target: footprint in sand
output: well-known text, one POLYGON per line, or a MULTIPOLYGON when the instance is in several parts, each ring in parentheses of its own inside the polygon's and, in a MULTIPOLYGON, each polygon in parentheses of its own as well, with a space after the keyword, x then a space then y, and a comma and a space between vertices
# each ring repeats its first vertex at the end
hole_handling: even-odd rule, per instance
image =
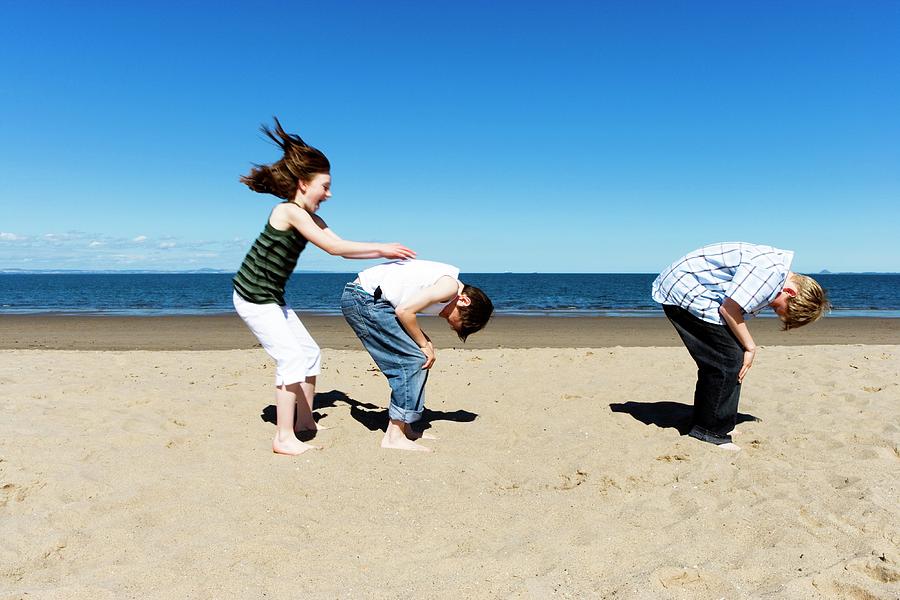
POLYGON ((561 474, 562 482, 553 488, 562 491, 571 490, 585 482, 588 476, 588 472, 578 469, 573 475, 561 474))
POLYGON ((872 555, 857 557, 836 565, 820 574, 813 582, 820 589, 830 589, 837 597, 858 600, 868 600, 886 598, 896 598, 897 583, 900 579, 900 570, 898 570, 898 557, 896 553, 880 552, 873 552, 872 555))
POLYGON ((685 461, 689 461, 689 456, 681 454, 667 454, 665 455, 657 456, 656 459, 658 461, 670 462, 685 461))
POLYGON ((0 486, 0 507, 5 507, 10 501, 23 502, 33 489, 40 489, 46 484, 34 482, 29 485, 23 485, 8 483, 0 486))
POLYGON ((873 386, 863 386, 862 390, 870 393, 874 393, 882 391, 885 388, 878 386, 879 387, 873 386))
POLYGON ((900 557, 894 549, 884 551, 874 551, 867 555, 858 555, 832 565, 813 576, 812 583, 815 588, 825 593, 826 598, 847 598, 855 600, 873 600, 877 598, 897 598, 897 583, 900 579, 900 571, 897 567, 900 562, 900 557))
POLYGON ((618 483, 613 479, 607 476, 602 476, 600 480, 595 483, 595 488, 602 494, 606 494, 612 489, 621 489, 618 483))
POLYGON ((853 486, 858 483, 861 479, 860 477, 850 476, 829 476, 829 482, 833 488, 838 489, 844 489, 853 486))
POLYGON ((799 512, 799 521, 815 529, 819 529, 825 526, 825 522, 816 515, 811 513, 804 507, 800 507, 799 512))
POLYGON ((17 487, 19 487, 12 483, 8 483, 0 486, 0 507, 6 506, 6 505, 12 498, 15 495, 17 487))
POLYGON ((893 583, 900 582, 900 570, 895 560, 890 556, 885 553, 872 553, 875 555, 868 557, 855 559, 848 562, 847 567, 855 570, 867 576, 873 580, 882 583, 893 583))
POLYGON ((695 569, 673 568, 664 568, 659 570, 656 574, 661 584, 668 589, 682 587, 698 583, 702 580, 699 570, 695 569))
POLYGON ((619 584, 608 594, 590 597, 650 600, 664 599, 719 599, 744 597, 736 595, 737 590, 731 584, 724 584, 720 581, 706 581, 698 568, 664 567, 658 567, 649 576, 638 581, 626 581, 619 584))
POLYGON ((521 483, 515 482, 505 484, 497 483, 496 482, 495 486, 499 493, 517 492, 522 488, 521 483))
POLYGON ((851 584, 845 584, 836 581, 831 585, 836 596, 844 600, 879 600, 882 596, 875 595, 867 590, 859 586, 851 584))
POLYGON ((690 591, 691 597, 714 598, 724 597, 729 598, 734 597, 735 590, 731 585, 712 574, 696 567, 691 568, 685 567, 663 567, 654 571, 654 575, 665 589, 672 590, 678 595, 690 591))

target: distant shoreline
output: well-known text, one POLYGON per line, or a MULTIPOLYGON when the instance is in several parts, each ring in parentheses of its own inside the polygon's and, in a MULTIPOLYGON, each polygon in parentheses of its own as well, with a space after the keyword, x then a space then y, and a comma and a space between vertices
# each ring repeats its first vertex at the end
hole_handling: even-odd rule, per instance
MULTIPOLYGON (((257 348, 258 343, 237 316, 224 315, 143 317, 123 316, 4 315, 0 320, 0 349, 115 350, 220 350, 257 348)), ((626 317, 522 317, 498 315, 492 319, 485 331, 473 336, 464 344, 453 334, 442 320, 432 317, 422 317, 423 327, 434 340, 437 348, 581 348, 681 346, 681 342, 666 318, 626 317)), ((757 344, 764 346, 842 345, 851 344, 897 344, 900 339, 900 319, 858 318, 826 318, 820 322, 795 331, 781 332, 777 319, 758 319, 750 324, 757 344)), ((322 348, 361 350, 361 345, 342 317, 300 313, 304 323, 322 348)))
MULTIPOLYGON (((235 275, 235 270, 204 269, 171 271, 159 270, 75 270, 56 269, 35 270, 0 269, 0 275, 63 275, 74 274, 129 275, 140 274, 157 275, 206 274, 235 275)), ((558 272, 508 271, 497 272, 487 271, 465 271, 463 275, 655 275, 656 271, 628 272, 602 272, 590 271, 558 272)), ((900 275, 900 272, 862 271, 842 271, 834 272, 826 270, 815 272, 806 272, 810 275, 900 275)), ((356 270, 341 271, 327 270, 305 270, 299 269, 294 274, 356 274, 356 270)))
MULTIPOLYGON (((191 310, 179 311, 165 310, 125 311, 107 310, 85 311, 67 310, 25 310, 17 311, 5 310, 0 306, 0 317, 43 317, 56 318, 60 317, 85 318, 179 318, 184 317, 201 318, 220 317, 232 315, 235 311, 218 309, 207 311, 191 310)), ((568 311, 560 310, 496 310, 493 317, 533 319, 537 318, 560 319, 643 319, 664 318, 664 313, 659 309, 620 309, 593 310, 581 309, 568 311)), ((828 313, 828 318, 851 319, 900 319, 900 310, 834 309, 828 313)), ((294 310, 300 317, 340 317, 341 313, 336 310, 294 310)), ((754 319, 773 319, 777 316, 770 311, 764 311, 754 319)))

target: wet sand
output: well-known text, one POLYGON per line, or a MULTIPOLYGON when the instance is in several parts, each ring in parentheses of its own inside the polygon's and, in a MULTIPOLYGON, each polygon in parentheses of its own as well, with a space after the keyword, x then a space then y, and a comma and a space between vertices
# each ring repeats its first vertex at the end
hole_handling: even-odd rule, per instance
MULTIPOLYGON (((121 350, 220 350, 252 348, 258 346, 256 340, 236 315, 150 317, 20 316, 0 316, 0 349, 121 350)), ((441 319, 422 317, 423 327, 434 340, 438 348, 484 349, 489 348, 654 347, 669 347, 681 344, 673 328, 664 317, 619 318, 597 317, 530 317, 496 316, 485 330, 473 336, 463 345, 441 319)), ((900 319, 848 318, 827 318, 808 327, 789 332, 779 332, 779 322, 773 318, 758 318, 749 323, 758 345, 894 344, 900 342, 900 319)), ((360 344, 342 317, 301 314, 301 319, 322 348, 333 349, 360 349, 360 344)))

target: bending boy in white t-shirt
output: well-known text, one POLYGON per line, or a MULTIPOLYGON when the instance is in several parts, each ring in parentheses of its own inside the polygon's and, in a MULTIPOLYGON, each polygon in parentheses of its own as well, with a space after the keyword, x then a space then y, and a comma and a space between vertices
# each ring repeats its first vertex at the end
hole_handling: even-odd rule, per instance
POLYGON ((445 319, 462 340, 483 328, 493 312, 493 306, 486 294, 476 287, 465 284, 458 280, 459 269, 447 264, 422 260, 403 260, 378 265, 361 272, 355 281, 346 285, 342 297, 342 310, 346 319, 387 379, 392 391, 389 409, 389 422, 381 446, 385 448, 424 451, 431 450, 415 442, 424 435, 412 429, 411 424, 419 420, 424 409, 424 389, 429 369, 435 361, 434 346, 417 321, 416 313, 436 314, 445 319))

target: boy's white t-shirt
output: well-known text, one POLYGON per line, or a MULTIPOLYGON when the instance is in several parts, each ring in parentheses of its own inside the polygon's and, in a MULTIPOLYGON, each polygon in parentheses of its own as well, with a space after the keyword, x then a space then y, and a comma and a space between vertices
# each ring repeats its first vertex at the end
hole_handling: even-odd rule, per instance
MULTIPOLYGON (((360 285, 366 293, 373 294, 380 287, 383 298, 396 308, 422 290, 429 287, 442 277, 448 276, 458 280, 459 268, 447 264, 431 261, 415 259, 405 259, 377 265, 358 273, 360 285)), ((449 303, 435 303, 418 312, 425 314, 437 315, 449 303)))

